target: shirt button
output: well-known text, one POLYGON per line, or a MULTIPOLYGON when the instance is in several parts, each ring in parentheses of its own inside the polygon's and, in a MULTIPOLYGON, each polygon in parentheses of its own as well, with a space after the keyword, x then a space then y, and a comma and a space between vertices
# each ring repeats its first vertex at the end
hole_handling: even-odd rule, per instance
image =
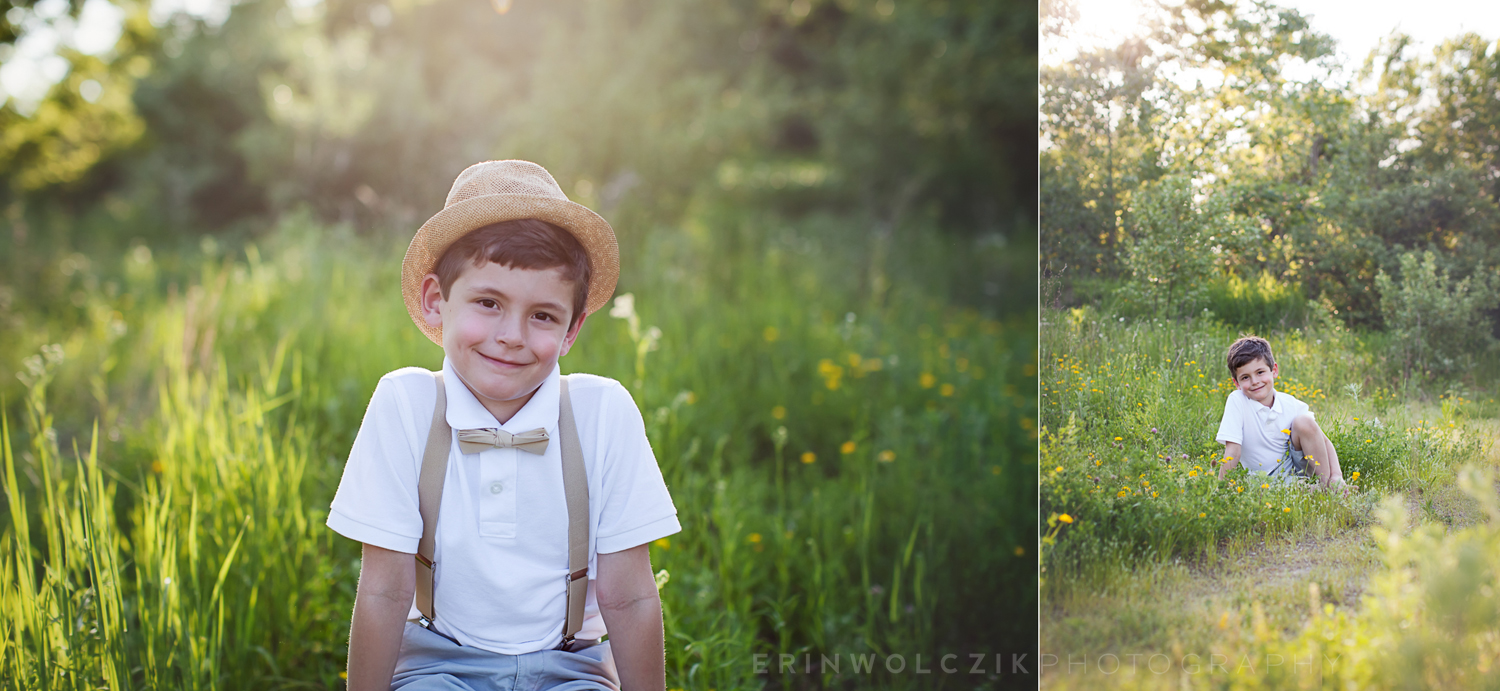
POLYGON ((500 494, 503 490, 503 482, 493 482, 490 486, 490 490, 492 494, 500 494))

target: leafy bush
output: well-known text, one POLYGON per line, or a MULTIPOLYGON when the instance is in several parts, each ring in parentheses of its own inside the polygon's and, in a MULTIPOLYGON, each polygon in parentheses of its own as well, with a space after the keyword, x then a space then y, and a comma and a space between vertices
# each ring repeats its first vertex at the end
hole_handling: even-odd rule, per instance
POLYGON ((1193 309, 1202 301, 1222 255, 1238 250, 1250 233, 1249 224, 1231 214, 1227 199, 1220 195, 1211 195, 1202 203, 1195 201, 1191 178, 1179 175, 1168 177, 1136 193, 1131 208, 1129 231, 1124 237, 1124 263, 1133 278, 1126 286, 1127 297, 1154 313, 1174 315, 1193 309))
POLYGON ((1376 276, 1376 285, 1381 297, 1381 309, 1387 331, 1391 334, 1393 355, 1401 362, 1408 377, 1414 371, 1451 373, 1472 365, 1474 354, 1487 351, 1495 346, 1490 322, 1484 314, 1500 300, 1495 279, 1488 272, 1480 271, 1455 283, 1446 269, 1439 273, 1436 256, 1431 252, 1407 252, 1400 257, 1401 275, 1398 283, 1383 271, 1376 276))

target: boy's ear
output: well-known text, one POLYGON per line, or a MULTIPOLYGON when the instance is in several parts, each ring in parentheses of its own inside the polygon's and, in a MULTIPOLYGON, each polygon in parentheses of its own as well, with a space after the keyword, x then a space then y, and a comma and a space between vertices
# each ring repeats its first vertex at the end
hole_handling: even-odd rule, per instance
POLYGON ((586 312, 581 315, 577 321, 565 336, 561 346, 559 357, 565 356, 569 351, 576 340, 587 316, 586 312))
POLYGON ((440 282, 438 276, 433 273, 429 273, 423 278, 421 297, 421 306, 425 320, 429 326, 441 328, 442 324, 441 305, 443 301, 440 282))

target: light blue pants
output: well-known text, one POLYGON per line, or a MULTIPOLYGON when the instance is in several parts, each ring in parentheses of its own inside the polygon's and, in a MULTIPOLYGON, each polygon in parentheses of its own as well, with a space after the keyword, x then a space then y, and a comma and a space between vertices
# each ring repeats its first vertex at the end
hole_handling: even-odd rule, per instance
POLYGON ((412 691, 599 691, 619 691, 619 681, 607 641, 575 652, 544 650, 518 655, 508 655, 457 644, 412 622, 407 621, 391 688, 412 691))

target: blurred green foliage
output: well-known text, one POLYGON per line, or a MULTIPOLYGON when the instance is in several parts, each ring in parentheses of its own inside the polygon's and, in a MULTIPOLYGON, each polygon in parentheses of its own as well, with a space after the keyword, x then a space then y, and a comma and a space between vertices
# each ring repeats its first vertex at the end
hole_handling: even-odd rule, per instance
POLYGON ((180 13, 159 27, 146 20, 147 7, 132 5, 131 29, 109 55, 77 63, 34 113, 23 116, 12 101, 1 108, 11 149, 37 151, 4 167, 6 201, 31 208, 64 193, 76 214, 114 194, 132 232, 160 236, 207 232, 308 204, 324 219, 406 227, 435 210, 456 172, 476 160, 517 156, 544 162, 570 195, 623 219, 674 217, 704 188, 793 211, 834 207, 892 224, 917 211, 934 211, 959 235, 1028 232, 1034 210, 1031 131, 1037 20, 1025 3, 951 0, 798 0, 794 2, 515 2, 503 13, 478 0, 286 2, 254 0, 235 4, 221 25, 180 13), (83 108, 77 87, 91 71, 109 71, 102 99, 83 108), (64 144, 92 156, 58 154, 64 144))

